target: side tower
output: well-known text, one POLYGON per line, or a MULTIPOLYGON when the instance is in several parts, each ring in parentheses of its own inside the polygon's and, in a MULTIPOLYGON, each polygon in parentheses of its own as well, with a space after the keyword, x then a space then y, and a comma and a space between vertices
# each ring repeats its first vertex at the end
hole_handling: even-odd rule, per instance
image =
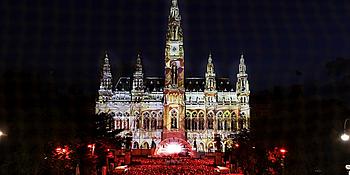
POLYGON ((241 56, 239 66, 239 71, 237 75, 237 82, 236 87, 237 97, 239 102, 240 108, 240 112, 238 122, 239 123, 238 128, 240 130, 249 130, 250 126, 250 115, 249 98, 250 92, 249 88, 248 75, 246 72, 246 66, 244 62, 244 57, 242 53, 241 56))
POLYGON ((216 84, 216 80, 214 68, 214 64, 212 62, 212 56, 210 52, 208 59, 208 61, 205 76, 205 88, 204 92, 205 94, 205 98, 206 106, 211 107, 213 107, 216 103, 217 95, 216 84))
MULTIPOLYGON (((102 107, 108 100, 110 100, 113 94, 112 91, 112 77, 110 65, 108 55, 106 51, 102 70, 102 74, 100 82, 100 86, 98 91, 99 95, 97 103, 102 107)), ((99 110, 96 105, 96 113, 98 112, 97 110, 99 110)))
POLYGON ((139 54, 137 55, 136 66, 135 71, 133 75, 132 86, 131 95, 132 93, 132 101, 142 101, 143 96, 144 92, 144 85, 143 80, 144 76, 142 67, 141 58, 139 54))
POLYGON ((185 137, 184 119, 185 107, 184 96, 185 92, 184 83, 184 55, 183 36, 183 32, 181 26, 181 17, 179 11, 177 0, 172 0, 170 12, 168 19, 168 27, 166 36, 165 57, 165 76, 164 99, 164 108, 163 115, 164 113, 163 134, 163 139, 176 137, 184 139, 185 137))

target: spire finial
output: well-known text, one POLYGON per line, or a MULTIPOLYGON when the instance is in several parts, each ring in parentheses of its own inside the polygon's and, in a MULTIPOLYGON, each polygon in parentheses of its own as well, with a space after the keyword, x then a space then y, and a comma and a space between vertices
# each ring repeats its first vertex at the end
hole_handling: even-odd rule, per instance
POLYGON ((173 18, 178 21, 181 19, 179 12, 178 4, 177 0, 172 0, 172 2, 170 12, 169 18, 173 18))
POLYGON ((172 0, 172 6, 175 7, 177 6, 177 0, 172 0))
POLYGON ((211 51, 209 52, 208 63, 212 63, 212 56, 211 51))
POLYGON ((244 56, 243 51, 241 52, 240 63, 244 64, 244 56))
POLYGON ((141 64, 141 57, 139 52, 137 55, 137 64, 141 64))
POLYGON ((105 61, 108 61, 108 52, 109 51, 105 50, 105 61))

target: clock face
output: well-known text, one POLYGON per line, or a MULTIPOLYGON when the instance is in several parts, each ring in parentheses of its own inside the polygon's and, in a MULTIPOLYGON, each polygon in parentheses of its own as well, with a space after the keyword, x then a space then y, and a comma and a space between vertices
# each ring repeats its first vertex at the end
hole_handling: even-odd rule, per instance
POLYGON ((178 55, 179 53, 179 45, 171 45, 170 48, 170 55, 178 55))

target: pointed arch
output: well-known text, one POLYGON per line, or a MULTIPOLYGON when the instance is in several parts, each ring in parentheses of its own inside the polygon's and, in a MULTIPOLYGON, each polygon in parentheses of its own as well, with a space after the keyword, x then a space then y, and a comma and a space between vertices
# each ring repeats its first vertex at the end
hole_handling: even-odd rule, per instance
POLYGON ((198 130, 198 116, 196 111, 192 112, 192 130, 198 130))
POLYGON ((139 149, 139 145, 138 142, 134 142, 133 147, 133 149, 139 149))
POLYGON ((207 117, 207 129, 214 129, 214 112, 213 111, 209 111, 207 117))
POLYGON ((230 127, 231 123, 230 121, 231 119, 231 114, 227 109, 224 113, 224 117, 223 115, 224 119, 223 123, 224 127, 223 126, 224 130, 230 130, 231 126, 230 127))
POLYGON ((134 126, 132 126, 136 129, 140 129, 141 125, 141 119, 140 115, 138 111, 136 111, 134 115, 134 126))
POLYGON ((213 142, 209 142, 207 148, 208 148, 208 152, 214 152, 215 151, 214 147, 214 143, 213 142))
POLYGON ((187 130, 191 130, 191 112, 190 111, 186 111, 185 120, 185 129, 187 130))
POLYGON ((142 145, 142 149, 149 149, 149 145, 148 142, 144 142, 142 145))
POLYGON ((217 124, 217 130, 223 130, 223 113, 224 112, 221 111, 217 112, 216 118, 217 124))
POLYGON ((199 144, 198 151, 200 152, 204 152, 205 151, 205 147, 203 143, 201 141, 199 144))
POLYGON ((143 129, 148 130, 150 129, 150 117, 149 112, 144 112, 143 115, 143 129))
POLYGON ((237 123, 237 117, 235 113, 236 112, 232 112, 231 117, 231 131, 236 131, 237 130, 237 126, 236 121, 237 123))
POLYGON ((246 119, 245 113, 243 111, 240 115, 238 122, 238 127, 241 131, 244 127, 244 123, 246 119))
POLYGON ((117 112, 117 113, 115 117, 115 128, 118 129, 122 129, 123 125, 122 117, 122 113, 121 112, 117 112))
POLYGON ((200 130, 204 130, 204 121, 205 121, 204 117, 204 113, 205 112, 201 111, 199 113, 198 126, 199 124, 198 129, 200 130))
POLYGON ((157 124, 157 129, 162 129, 163 127, 163 115, 162 111, 159 111, 157 117, 158 115, 157 124))

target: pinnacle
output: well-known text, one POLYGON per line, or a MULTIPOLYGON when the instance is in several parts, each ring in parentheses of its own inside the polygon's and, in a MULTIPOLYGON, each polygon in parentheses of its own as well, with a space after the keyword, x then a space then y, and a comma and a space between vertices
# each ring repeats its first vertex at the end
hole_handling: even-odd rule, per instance
POLYGON ((141 65, 141 57, 139 52, 137 55, 137 64, 141 65))
POLYGON ((244 63, 244 56, 242 51, 240 61, 242 63, 244 63))
POLYGON ((212 63, 212 55, 210 51, 208 59, 208 63, 212 63))

